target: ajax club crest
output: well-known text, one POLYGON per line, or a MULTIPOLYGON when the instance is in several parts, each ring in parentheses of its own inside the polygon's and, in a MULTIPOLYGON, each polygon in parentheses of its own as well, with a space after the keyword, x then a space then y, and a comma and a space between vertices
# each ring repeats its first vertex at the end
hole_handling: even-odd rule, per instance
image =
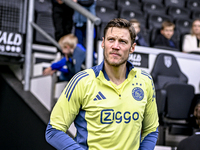
POLYGON ((144 91, 139 87, 135 87, 132 91, 132 95, 135 100, 140 101, 144 98, 144 91))

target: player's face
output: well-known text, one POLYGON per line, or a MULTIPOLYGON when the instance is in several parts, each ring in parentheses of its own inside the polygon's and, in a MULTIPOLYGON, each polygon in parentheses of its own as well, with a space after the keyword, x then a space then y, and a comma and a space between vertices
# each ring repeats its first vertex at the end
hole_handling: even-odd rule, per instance
POLYGON ((166 27, 162 30, 161 31, 161 35, 162 33, 164 37, 165 36, 167 39, 171 39, 172 35, 173 37, 174 31, 174 27, 172 26, 168 26, 170 27, 166 27))
POLYGON ((101 45, 104 50, 104 57, 105 63, 109 64, 108 65, 117 67, 125 63, 128 59, 130 53, 133 53, 135 45, 135 43, 131 45, 131 38, 128 29, 114 27, 108 29, 106 34, 105 36, 105 40, 103 37, 102 45, 101 45))
POLYGON ((195 35, 200 35, 200 21, 197 20, 196 22, 195 20, 192 26, 192 29, 195 35))

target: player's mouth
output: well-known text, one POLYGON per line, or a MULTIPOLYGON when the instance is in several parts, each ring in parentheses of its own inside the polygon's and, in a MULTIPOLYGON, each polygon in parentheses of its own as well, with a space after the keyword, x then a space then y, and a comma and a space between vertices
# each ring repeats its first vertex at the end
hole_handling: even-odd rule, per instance
POLYGON ((120 56, 120 54, 114 52, 113 54, 113 52, 109 53, 113 56, 120 56))

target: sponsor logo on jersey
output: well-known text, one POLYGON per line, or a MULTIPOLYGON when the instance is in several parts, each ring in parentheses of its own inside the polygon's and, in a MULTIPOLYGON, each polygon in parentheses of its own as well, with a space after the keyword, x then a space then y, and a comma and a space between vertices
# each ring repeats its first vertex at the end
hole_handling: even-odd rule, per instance
POLYGON ((103 124, 110 124, 114 123, 114 122, 119 124, 120 123, 128 123, 132 120, 136 121, 137 120, 139 119, 139 114, 138 112, 134 112, 132 113, 128 111, 123 112, 119 111, 116 111, 112 109, 105 109, 101 111, 100 123, 101 122, 103 124))
POLYGON ((98 100, 102 100, 107 98, 99 91, 95 98, 93 99, 94 101, 98 100))
POLYGON ((139 87, 135 87, 132 91, 132 95, 135 100, 140 101, 144 98, 144 91, 139 87))

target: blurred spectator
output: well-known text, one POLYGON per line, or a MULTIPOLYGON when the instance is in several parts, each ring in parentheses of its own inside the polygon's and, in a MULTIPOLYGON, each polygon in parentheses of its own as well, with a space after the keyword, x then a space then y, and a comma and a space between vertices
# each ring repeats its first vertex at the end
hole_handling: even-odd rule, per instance
POLYGON ((160 34, 158 34, 153 43, 153 47, 169 48, 171 50, 178 50, 179 48, 178 43, 179 45, 179 43, 173 40, 172 37, 174 34, 175 24, 173 22, 169 21, 163 21, 162 24, 161 31, 160 29, 160 34))
MULTIPOLYGON (((86 42, 85 44, 86 38, 86 28, 87 18, 79 13, 80 12, 75 11, 74 13, 73 20, 75 28, 75 35, 77 36, 79 43, 83 45, 85 48, 86 46, 86 42)), ((96 3, 95 0, 77 0, 77 4, 78 3, 93 14, 94 15, 96 15, 95 11, 96 7, 96 3)))
POLYGON ((177 149, 178 150, 199 150, 200 148, 200 103, 197 103, 196 107, 194 109, 194 115, 196 119, 196 122, 199 127, 199 128, 195 133, 194 135, 190 136, 187 138, 183 140, 178 144, 177 149))
POLYGON ((72 34, 67 34, 69 35, 63 36, 64 37, 60 38, 59 43, 61 47, 64 57, 60 60, 56 62, 52 63, 52 65, 44 70, 43 73, 43 75, 51 75, 55 72, 57 71, 61 71, 61 75, 59 76, 59 80, 62 81, 69 81, 74 74, 82 70, 81 69, 83 63, 85 59, 85 49, 81 44, 77 44, 78 42, 78 40, 76 36, 72 34))
POLYGON ((131 19, 130 22, 133 26, 135 30, 137 37, 136 35, 136 40, 135 40, 137 45, 142 46, 149 46, 142 35, 140 31, 140 22, 136 19, 131 19))
MULTIPOLYGON (((63 36, 71 33, 72 32, 73 22, 73 18, 74 10, 70 7, 65 4, 62 0, 52 0, 52 4, 53 8, 52 12, 53 12, 52 14, 55 31, 55 37, 56 41, 60 41, 58 40, 63 36)), ((75 2, 78 0, 72 0, 75 2)))
POLYGON ((185 52, 199 52, 200 55, 200 19, 195 19, 192 24, 191 33, 192 34, 187 34, 185 35, 183 40, 182 51, 185 52))

